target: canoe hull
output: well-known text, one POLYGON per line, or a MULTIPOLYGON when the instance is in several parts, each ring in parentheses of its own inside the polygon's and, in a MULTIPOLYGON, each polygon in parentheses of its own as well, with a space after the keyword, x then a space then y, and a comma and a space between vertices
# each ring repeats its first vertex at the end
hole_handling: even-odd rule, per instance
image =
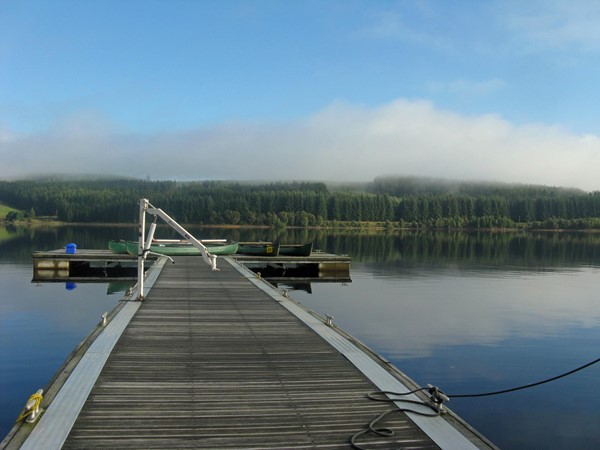
POLYGON ((238 254, 253 256, 278 256, 279 254, 280 245, 277 243, 264 242, 266 243, 259 242, 257 243, 240 242, 238 248, 238 254))
POLYGON ((214 255, 229 255, 237 253, 239 245, 237 242, 222 244, 205 244, 209 252, 214 255))
MULTIPOLYGON (((162 244, 158 245, 152 245, 149 251, 159 254, 170 256, 188 256, 199 255, 201 254, 200 250, 190 244, 162 244)), ((214 255, 228 255, 235 254, 238 248, 238 242, 232 242, 234 243, 216 244, 210 244, 206 245, 208 252, 214 255)), ((137 255, 138 247, 138 243, 131 241, 127 243, 127 252, 133 255, 137 255)))
POLYGON ((310 256, 312 252, 313 245, 311 242, 306 244, 295 245, 281 244, 279 250, 279 256, 293 256, 306 257, 310 256))
POLYGON ((128 254, 127 246, 127 242, 123 241, 118 241, 110 240, 108 243, 108 247, 111 252, 118 254, 128 254))

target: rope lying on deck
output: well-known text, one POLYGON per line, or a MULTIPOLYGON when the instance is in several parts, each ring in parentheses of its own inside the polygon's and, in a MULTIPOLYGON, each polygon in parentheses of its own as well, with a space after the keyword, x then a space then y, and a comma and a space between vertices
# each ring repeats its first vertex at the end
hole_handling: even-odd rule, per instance
POLYGON ((444 412, 443 403, 453 398, 472 398, 497 395, 503 394, 534 387, 544 384, 566 377, 589 367, 600 362, 600 357, 594 360, 567 372, 544 380, 520 386, 502 390, 480 393, 458 394, 446 394, 438 388, 434 386, 430 386, 403 393, 388 391, 378 391, 367 394, 368 398, 374 401, 389 402, 397 402, 399 401, 429 407, 432 411, 431 413, 405 408, 393 408, 379 415, 368 424, 368 428, 355 433, 351 438, 350 442, 353 448, 360 450, 367 450, 356 443, 356 439, 370 432, 379 436, 386 437, 391 437, 395 434, 393 430, 384 427, 378 428, 378 423, 391 414, 395 412, 408 412, 421 415, 434 417, 439 415, 444 412), (392 398, 391 396, 399 397, 419 392, 421 391, 428 391, 429 395, 429 402, 425 402, 398 398, 392 398))
POLYGON ((374 401, 385 402, 399 402, 397 401, 429 407, 432 412, 421 411, 408 408, 402 408, 396 407, 384 412, 380 414, 368 424, 368 428, 360 431, 356 433, 351 437, 350 442, 353 448, 360 450, 366 450, 365 448, 357 444, 356 440, 360 437, 370 432, 376 435, 384 437, 392 437, 396 433, 391 429, 383 427, 378 427, 378 423, 391 414, 401 412, 408 412, 428 417, 435 417, 440 415, 443 411, 442 401, 438 402, 434 400, 440 391, 433 386, 428 388, 421 388, 405 393, 398 393, 390 391, 378 391, 367 394, 368 398, 374 401), (386 395, 391 395, 399 397, 415 393, 427 389, 428 389, 431 395, 429 404, 421 401, 398 398, 391 398, 386 395))

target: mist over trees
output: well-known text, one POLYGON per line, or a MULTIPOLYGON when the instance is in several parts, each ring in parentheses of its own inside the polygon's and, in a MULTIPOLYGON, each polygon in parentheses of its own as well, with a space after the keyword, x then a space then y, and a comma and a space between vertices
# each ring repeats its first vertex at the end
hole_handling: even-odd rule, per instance
POLYGON ((495 183, 477 183, 414 177, 380 177, 371 182, 329 186, 319 182, 246 183, 218 181, 183 182, 122 179, 68 180, 63 179, 0 181, 0 202, 22 211, 34 211, 37 217, 49 216, 67 222, 135 223, 138 218, 137 201, 146 197, 181 223, 283 226, 319 226, 335 223, 377 222, 409 228, 484 228, 526 226, 542 228, 562 228, 573 229, 600 228, 600 192, 589 193, 577 189, 495 183))

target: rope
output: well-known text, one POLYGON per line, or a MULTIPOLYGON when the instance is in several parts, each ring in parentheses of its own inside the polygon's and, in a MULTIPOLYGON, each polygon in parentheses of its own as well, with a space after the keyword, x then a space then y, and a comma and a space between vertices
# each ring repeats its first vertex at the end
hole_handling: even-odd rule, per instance
POLYGON ((355 433, 350 440, 352 447, 358 450, 367 450, 366 448, 359 445, 356 441, 358 438, 370 432, 379 436, 386 437, 392 437, 395 433, 392 429, 383 427, 378 427, 378 423, 389 415, 399 412, 408 412, 427 417, 435 417, 441 414, 442 410, 436 403, 426 403, 419 401, 403 399, 384 397, 384 395, 391 395, 400 396, 407 395, 430 388, 422 388, 404 393, 398 393, 390 391, 379 391, 366 394, 370 400, 381 402, 386 402, 390 403, 399 401, 429 407, 433 412, 429 413, 408 408, 404 408, 396 407, 384 412, 380 414, 368 424, 368 428, 355 433))
POLYGON ((408 412, 424 416, 432 417, 439 416, 443 411, 443 403, 451 398, 471 398, 498 395, 534 387, 551 382, 570 375, 589 367, 600 362, 599 358, 567 372, 544 380, 529 384, 502 390, 482 393, 458 394, 446 394, 433 385, 426 388, 419 388, 409 392, 403 393, 388 391, 378 391, 367 394, 368 398, 374 401, 387 402, 395 402, 399 401, 426 406, 432 409, 434 413, 427 413, 406 408, 394 408, 380 414, 368 424, 368 428, 355 433, 350 440, 352 447, 358 450, 368 450, 355 442, 358 438, 370 432, 376 435, 384 437, 390 437, 394 435, 394 431, 388 428, 382 427, 378 427, 378 422, 394 412, 408 412), (386 397, 383 396, 402 396, 416 393, 422 391, 428 391, 430 396, 429 403, 419 401, 386 397))
POLYGON ((600 362, 600 358, 595 360, 576 368, 572 370, 551 378, 546 379, 541 381, 517 387, 515 387, 503 390, 489 392, 472 394, 447 394, 448 397, 453 398, 471 398, 489 396, 497 395, 512 392, 529 388, 537 386, 557 380, 565 377, 575 373, 593 365, 600 362))
POLYGON ((27 417, 39 407, 43 399, 42 394, 36 392, 30 396, 25 406, 16 421, 17 423, 21 421, 27 417), (29 407, 27 406, 34 400, 33 406, 29 407))

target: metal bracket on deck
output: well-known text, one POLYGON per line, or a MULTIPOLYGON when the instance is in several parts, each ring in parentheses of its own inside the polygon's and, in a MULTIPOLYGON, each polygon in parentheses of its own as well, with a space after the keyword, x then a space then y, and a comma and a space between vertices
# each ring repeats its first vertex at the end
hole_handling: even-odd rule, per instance
POLYGON ((326 318, 325 323, 327 326, 332 327, 334 326, 333 321, 334 317, 328 314, 326 314, 326 318))

